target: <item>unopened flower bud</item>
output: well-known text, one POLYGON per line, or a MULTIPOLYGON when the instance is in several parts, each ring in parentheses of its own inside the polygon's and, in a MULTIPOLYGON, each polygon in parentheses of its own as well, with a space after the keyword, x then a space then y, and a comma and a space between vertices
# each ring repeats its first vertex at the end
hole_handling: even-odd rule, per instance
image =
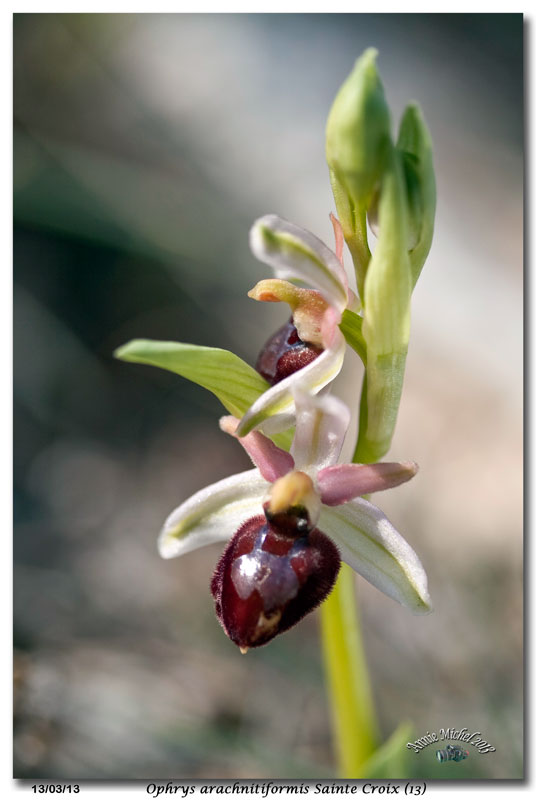
POLYGON ((366 215, 375 187, 381 176, 385 159, 391 144, 389 111, 375 63, 377 50, 370 48, 358 59, 352 72, 339 90, 329 114, 326 131, 326 155, 339 219, 356 268, 359 290, 361 295, 367 265, 370 257, 366 237, 366 215))

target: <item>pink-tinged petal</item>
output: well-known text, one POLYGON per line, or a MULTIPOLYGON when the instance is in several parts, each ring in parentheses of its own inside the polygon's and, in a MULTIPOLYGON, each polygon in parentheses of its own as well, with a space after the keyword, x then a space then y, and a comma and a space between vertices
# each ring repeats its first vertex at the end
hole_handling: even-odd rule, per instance
POLYGON ((332 223, 334 231, 336 247, 336 255, 342 265, 344 272, 345 285, 347 293, 347 308, 357 313, 361 308, 361 304, 359 298, 349 286, 346 272, 344 268, 343 250, 344 244, 344 236, 341 224, 334 214, 330 212, 330 219, 332 223))
POLYGON ((360 497, 336 508, 322 506, 318 524, 318 528, 330 536, 339 549, 342 559, 377 588, 417 614, 428 613, 432 610, 425 571, 417 555, 380 509, 360 497))
POLYGON ((344 267, 343 256, 344 236, 341 224, 340 223, 333 213, 330 213, 330 219, 332 223, 334 231, 336 247, 336 256, 344 267))
POLYGON ((298 470, 312 468, 321 470, 335 463, 339 456, 350 420, 350 412, 346 405, 337 398, 329 395, 321 396, 314 396, 303 391, 301 385, 297 385, 294 391, 296 406, 296 430, 291 450, 298 470))
POLYGON ((283 279, 304 281, 322 293, 325 299, 341 313, 346 306, 348 298, 346 273, 337 256, 319 239, 308 231, 271 213, 257 220, 250 231, 250 244, 252 251, 257 258, 273 268, 276 276, 283 279))
POLYGON ((161 556, 166 559, 177 557, 200 547, 219 541, 225 541, 231 538, 243 522, 251 517, 262 513, 262 503, 268 488, 268 484, 257 468, 228 477, 197 492, 172 512, 166 520, 158 540, 158 549, 161 556))
POLYGON ((323 315, 321 323, 321 338, 324 348, 328 348, 331 347, 336 337, 340 332, 338 327, 341 320, 341 315, 335 308, 329 307, 323 315))
POLYGON ((220 419, 220 428, 225 432, 236 437, 266 481, 272 483, 290 471, 294 468, 294 459, 289 453, 276 446, 273 441, 258 431, 253 431, 240 439, 236 434, 240 420, 232 416, 225 416, 220 419))
POLYGON ((279 382, 266 391, 255 401, 242 418, 237 431, 238 436, 243 437, 251 431, 262 426, 263 431, 270 434, 285 430, 292 426, 296 415, 293 388, 298 385, 305 391, 313 393, 318 392, 336 377, 343 365, 345 348, 345 339, 341 332, 337 329, 333 338, 332 345, 310 363, 279 382))
POLYGON ((330 466, 319 471, 317 475, 317 484, 321 494, 322 502, 329 506, 336 506, 347 502, 357 497, 395 487, 411 479, 418 472, 418 466, 413 462, 387 463, 368 464, 343 464, 330 466))

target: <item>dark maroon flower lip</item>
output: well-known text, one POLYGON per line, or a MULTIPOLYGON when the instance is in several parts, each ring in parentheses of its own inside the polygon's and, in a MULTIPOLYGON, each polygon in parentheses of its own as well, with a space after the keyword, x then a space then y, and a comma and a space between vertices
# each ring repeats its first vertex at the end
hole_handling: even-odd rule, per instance
POLYGON ((274 385, 311 363, 323 352, 324 349, 301 340, 292 317, 270 337, 263 347, 258 357, 255 368, 270 385, 274 385))
POLYGON ((333 588, 341 563, 338 549, 328 537, 316 528, 300 531, 295 524, 298 517, 292 514, 286 524, 282 524, 284 515, 280 514, 277 523, 262 516, 252 517, 240 527, 226 547, 217 565, 211 584, 211 591, 214 598, 216 614, 227 635, 245 653, 248 649, 265 645, 276 636, 292 627, 321 603, 333 588))

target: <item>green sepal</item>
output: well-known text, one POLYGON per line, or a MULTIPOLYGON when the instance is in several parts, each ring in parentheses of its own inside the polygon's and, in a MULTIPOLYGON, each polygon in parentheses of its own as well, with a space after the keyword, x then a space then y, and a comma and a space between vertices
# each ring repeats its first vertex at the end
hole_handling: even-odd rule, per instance
POLYGON ((362 332, 363 318, 354 312, 350 311, 348 308, 343 313, 341 322, 339 327, 345 337, 346 341, 354 350, 359 356, 365 366, 367 362, 366 347, 366 343, 362 332))
POLYGON ((401 120, 396 148, 402 153, 408 204, 408 218, 409 254, 411 266, 413 287, 417 281, 430 249, 433 237, 436 203, 436 190, 431 137, 418 104, 411 103, 407 106, 401 120))
MULTIPOLYGON (((174 342, 137 339, 122 346, 113 353, 116 358, 126 361, 150 365, 171 371, 211 391, 232 415, 241 418, 257 398, 270 388, 266 380, 244 361, 230 351, 221 349, 174 342)), ((292 439, 292 431, 286 431, 271 437, 279 446, 289 450, 292 439)))
POLYGON ((358 292, 361 296, 370 254, 367 238, 366 215, 375 187, 381 176, 385 159, 391 145, 390 128, 390 116, 383 89, 375 64, 377 52, 374 48, 368 48, 356 62, 353 70, 341 87, 334 101, 328 118, 326 132, 326 154, 337 212, 355 266, 358 292))

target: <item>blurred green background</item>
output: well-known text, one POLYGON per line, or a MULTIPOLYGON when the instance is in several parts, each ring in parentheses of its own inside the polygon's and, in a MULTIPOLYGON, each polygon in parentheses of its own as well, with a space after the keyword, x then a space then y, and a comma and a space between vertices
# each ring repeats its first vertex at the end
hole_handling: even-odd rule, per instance
MULTIPOLYGON (((395 124, 407 100, 420 101, 434 140, 438 187, 437 225, 433 248, 414 296, 412 339, 398 427, 390 457, 416 460, 422 469, 414 482, 377 500, 416 549, 428 572, 435 613, 417 618, 359 579, 364 631, 383 736, 405 720, 413 722, 414 738, 450 726, 480 731, 497 752, 439 765, 433 747, 408 756, 408 775, 432 778, 519 778, 522 774, 522 259, 523 95, 521 15, 14 15, 14 200, 15 776, 61 778, 329 778, 335 775, 315 613, 293 630, 244 658, 226 638, 215 619, 208 584, 221 547, 213 546, 168 563, 157 557, 156 536, 166 515, 195 490, 249 465, 239 447, 218 430, 219 403, 211 395, 172 374, 112 360, 112 349, 134 337, 171 339, 230 348, 252 364, 262 344, 287 315, 283 308, 255 305, 244 293, 268 272, 249 253, 247 232, 255 217, 275 211, 332 242, 328 213, 334 209, 324 157, 324 125, 334 94, 362 50, 374 45, 395 124)), ((347 378, 339 392, 355 401, 359 390, 347 378)))

